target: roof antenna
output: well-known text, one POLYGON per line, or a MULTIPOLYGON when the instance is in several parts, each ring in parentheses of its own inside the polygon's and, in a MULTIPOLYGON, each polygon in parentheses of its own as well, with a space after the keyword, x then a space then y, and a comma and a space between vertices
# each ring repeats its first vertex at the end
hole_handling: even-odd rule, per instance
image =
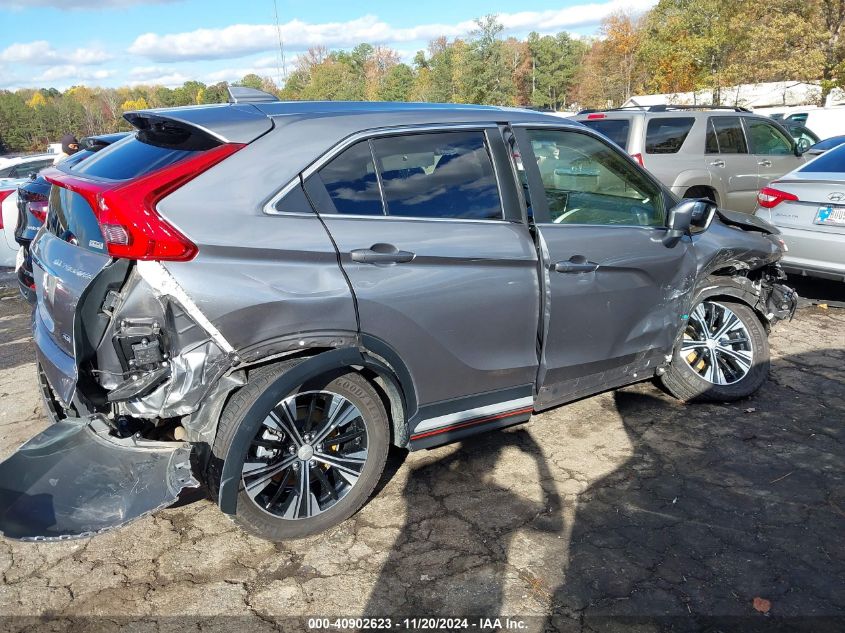
POLYGON ((281 33, 281 29, 278 16, 277 0, 273 0, 274 8, 274 16, 279 46, 279 58, 277 58, 277 71, 279 74, 280 83, 286 83, 287 79, 286 62, 283 41, 281 33), (281 68, 279 68, 278 60, 280 60, 281 68))

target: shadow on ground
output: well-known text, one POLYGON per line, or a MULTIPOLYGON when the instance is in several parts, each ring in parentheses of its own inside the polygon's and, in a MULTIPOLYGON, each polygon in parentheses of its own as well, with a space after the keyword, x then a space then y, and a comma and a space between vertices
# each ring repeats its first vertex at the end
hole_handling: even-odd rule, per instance
POLYGON ((446 458, 419 466, 409 474, 403 493, 408 516, 386 564, 371 595, 366 614, 394 613, 456 616, 543 612, 551 615, 541 628, 571 630, 617 630, 637 622, 680 630, 747 630, 769 622, 821 631, 845 624, 845 386, 845 350, 839 347, 774 360, 770 379, 756 396, 741 403, 684 406, 647 383, 618 391, 611 397, 634 451, 630 459, 579 494, 572 513, 558 493, 542 446, 523 429, 480 437, 446 458), (521 461, 523 477, 536 478, 543 494, 526 498, 524 485, 510 487, 486 480, 506 456, 521 461), (770 604, 768 616, 756 609, 753 598, 763 598, 770 604), (713 617, 731 617, 719 624, 713 617))

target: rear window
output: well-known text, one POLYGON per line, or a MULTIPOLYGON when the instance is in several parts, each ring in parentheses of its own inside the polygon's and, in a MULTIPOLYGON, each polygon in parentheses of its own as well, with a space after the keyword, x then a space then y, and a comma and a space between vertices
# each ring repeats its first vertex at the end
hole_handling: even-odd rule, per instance
POLYGON ((94 252, 106 253, 105 241, 103 237, 97 217, 91 207, 82 195, 60 187, 52 186, 49 196, 49 211, 46 223, 47 230, 61 239, 69 243, 94 252))
POLYGON ((153 172, 184 159, 196 153, 193 149, 189 150, 153 144, 144 139, 143 133, 139 132, 113 144, 105 148, 72 167, 71 171, 76 174, 112 180, 129 180, 153 172))
POLYGON ((811 162, 802 167, 799 171, 807 173, 817 173, 821 172, 830 173, 845 173, 845 145, 839 145, 839 146, 826 152, 811 162))
POLYGON ((813 150, 828 150, 843 144, 845 144, 845 136, 838 136, 820 141, 810 148, 813 150))
POLYGON ((597 119, 595 120, 586 120, 580 121, 585 125, 602 134, 623 149, 627 149, 627 144, 630 127, 630 120, 626 119, 597 119))
POLYGON ((669 117, 665 118, 653 118, 648 123, 646 135, 646 154, 660 154, 677 153, 680 149, 688 135, 695 121, 693 117, 669 117))

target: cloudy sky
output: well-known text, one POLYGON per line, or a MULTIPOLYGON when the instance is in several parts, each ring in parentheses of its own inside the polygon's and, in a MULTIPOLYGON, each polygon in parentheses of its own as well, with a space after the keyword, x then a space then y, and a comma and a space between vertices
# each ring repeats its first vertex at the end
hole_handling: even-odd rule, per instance
POLYGON ((51 87, 62 89, 78 84, 112 86, 155 83, 173 86, 192 78, 208 83, 237 80, 250 71, 279 80, 281 73, 279 42, 280 34, 289 69, 297 54, 316 44, 332 49, 349 48, 360 42, 388 45, 398 50, 407 62, 433 38, 444 35, 450 38, 467 34, 473 27, 473 18, 497 12, 509 35, 523 36, 533 30, 546 34, 563 30, 580 35, 594 34, 601 19, 609 13, 623 8, 641 12, 656 0, 452 0, 400 1, 359 3, 334 0, 187 0, 0 0, 0 88, 51 87), (278 30, 274 15, 278 11, 278 30))

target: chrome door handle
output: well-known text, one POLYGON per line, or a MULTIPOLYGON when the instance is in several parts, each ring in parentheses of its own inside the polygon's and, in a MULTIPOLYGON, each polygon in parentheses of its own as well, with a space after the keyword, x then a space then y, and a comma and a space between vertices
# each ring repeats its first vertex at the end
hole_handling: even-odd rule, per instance
POLYGON ((415 253, 398 249, 392 244, 378 243, 367 249, 356 249, 351 251, 350 254, 352 261, 360 263, 377 264, 387 264, 406 263, 411 261, 415 258, 415 253))
POLYGON ((568 260, 560 261, 554 265, 554 271, 562 273, 578 273, 593 272, 598 268, 598 264, 586 260, 585 256, 575 255, 568 260))
POLYGON ((711 162, 710 163, 711 166, 720 167, 725 167, 725 161, 723 160, 715 160, 711 162))
POLYGON ((758 161, 758 165, 766 167, 771 167, 773 163, 769 160, 765 159, 761 161, 758 161))

